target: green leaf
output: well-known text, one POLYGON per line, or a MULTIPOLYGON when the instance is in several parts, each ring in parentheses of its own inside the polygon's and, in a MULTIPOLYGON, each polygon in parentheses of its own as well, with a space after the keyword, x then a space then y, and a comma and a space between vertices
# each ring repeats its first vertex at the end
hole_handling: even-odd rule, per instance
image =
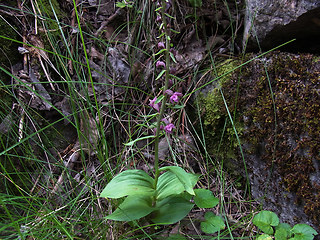
POLYGON ((168 50, 166 49, 162 49, 155 54, 153 55, 156 56, 168 50))
POLYGON ((162 6, 158 7, 156 10, 155 8, 155 12, 160 11, 162 8, 162 6))
POLYGON ((161 39, 165 34, 163 31, 158 37, 157 35, 157 39, 161 39))
POLYGON ((127 170, 122 172, 114 177, 107 185, 101 193, 100 197, 111 198, 119 198, 130 195, 151 196, 155 195, 155 190, 153 189, 154 179, 150 177, 147 173, 141 170, 127 170))
POLYGON ((183 219, 190 211, 193 208, 194 204, 193 204, 185 198, 181 196, 173 196, 166 198, 161 201, 157 202, 157 209, 158 210, 154 211, 152 221, 157 224, 172 224, 177 222, 183 219))
POLYGON ((165 239, 169 240, 187 240, 183 235, 179 234, 172 234, 167 238, 165 239))
POLYGON ((157 80, 162 77, 162 75, 166 72, 165 68, 164 70, 162 70, 156 78, 155 80, 157 80))
POLYGON ((189 3, 194 7, 201 7, 202 5, 202 0, 189 0, 189 3))
POLYGON ((162 101, 163 98, 164 100, 164 95, 160 95, 162 96, 159 96, 155 102, 156 104, 162 101))
POLYGON ((206 233, 208 234, 212 234, 219 231, 224 229, 225 228, 225 224, 222 218, 223 217, 217 216, 211 212, 207 212, 205 215, 205 221, 203 222, 201 222, 201 230, 206 233))
POLYGON ((288 239, 288 233, 285 229, 281 228, 277 230, 276 229, 274 236, 275 236, 275 240, 283 240, 288 239))
POLYGON ((176 19, 176 18, 172 16, 167 13, 165 13, 165 17, 166 15, 167 17, 172 19, 176 19))
POLYGON ((185 191, 192 195, 195 195, 193 188, 197 182, 198 180, 198 175, 194 174, 188 173, 183 169, 177 166, 166 166, 168 167, 163 167, 158 170, 161 171, 170 171, 176 175, 180 182, 184 187, 185 191))
POLYGON ((173 53, 169 52, 170 56, 174 63, 178 63, 177 62, 173 53))
POLYGON ((174 173, 173 173, 169 171, 164 173, 159 177, 157 185, 157 200, 159 201, 171 195, 176 195, 181 193, 185 191, 185 189, 183 185, 174 173))
POLYGON ((310 226, 306 224, 296 224, 292 229, 291 231, 294 233, 294 238, 292 239, 299 240, 312 240, 314 237, 314 235, 318 235, 318 233, 310 226))
POLYGON ((196 194, 194 198, 195 204, 200 208, 212 208, 214 207, 219 203, 219 199, 213 196, 213 194, 210 190, 204 189, 195 189, 195 194, 196 194))
POLYGON ((151 138, 155 138, 155 136, 153 135, 148 135, 150 136, 146 136, 138 138, 123 145, 127 146, 131 146, 133 145, 138 141, 143 140, 151 138))
MULTIPOLYGON (((270 235, 266 234, 264 234, 260 235, 257 239, 256 237, 256 240, 272 240, 272 237, 270 235)), ((284 240, 286 239, 281 239, 284 240)))
POLYGON ((182 109, 186 106, 184 105, 179 105, 177 104, 173 106, 172 109, 182 109))
POLYGON ((273 212, 269 211, 260 211, 253 219, 253 224, 255 225, 265 233, 268 234, 273 234, 274 232, 272 226, 278 226, 279 224, 279 219, 277 215, 273 212))
POLYGON ((274 237, 275 235, 275 240, 279 240, 288 239, 289 236, 290 238, 291 232, 290 234, 291 226, 289 224, 285 223, 281 223, 277 226, 276 227, 275 233, 274 237))
POLYGON ((128 196, 120 206, 111 214, 106 217, 106 219, 108 219, 118 221, 132 221, 146 216, 151 213, 155 209, 150 205, 152 205, 152 201, 150 197, 149 197, 128 196))
POLYGON ((116 5, 116 7, 123 8, 125 8, 127 5, 123 2, 117 2, 116 5))
POLYGON ((169 30, 176 34, 180 34, 180 32, 173 29, 171 29, 169 30))

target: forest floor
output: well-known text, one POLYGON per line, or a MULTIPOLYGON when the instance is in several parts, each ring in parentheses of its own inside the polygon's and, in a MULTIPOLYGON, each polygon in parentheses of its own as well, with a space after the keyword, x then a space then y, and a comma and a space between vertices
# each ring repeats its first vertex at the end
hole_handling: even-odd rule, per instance
POLYGON ((195 96, 206 84, 217 76, 217 69, 226 60, 239 57, 243 53, 242 42, 244 1, 179 0, 167 2, 168 11, 171 16, 166 19, 172 31, 170 37, 173 58, 169 68, 175 77, 171 80, 172 88, 183 95, 178 108, 166 116, 175 124, 175 132, 161 139, 159 149, 160 165, 180 165, 187 171, 202 175, 196 187, 209 188, 220 201, 219 205, 211 209, 194 208, 189 215, 177 224, 158 226, 144 220, 126 223, 110 221, 103 218, 114 210, 115 201, 101 198, 100 193, 113 176, 127 169, 141 169, 151 174, 154 167, 154 143, 148 136, 153 135, 154 120, 151 116, 155 113, 148 103, 156 96, 160 97, 165 82, 155 63, 162 57, 156 54, 159 49, 159 20, 155 11, 160 4, 156 1, 146 0, 116 2, 112 0, 78 0, 70 1, 44 0, 22 1, 18 0, 0 4, 1 65, 1 105, 0 109, 1 165, 0 239, 240 239, 252 239, 258 230, 252 225, 252 219, 259 205, 251 199, 243 187, 244 178, 227 173, 222 163, 210 156, 206 148, 205 135, 201 130, 204 123, 201 119, 202 113, 194 102, 195 96), (218 233, 210 234, 203 233, 200 226, 207 210, 223 217, 227 227, 218 233))

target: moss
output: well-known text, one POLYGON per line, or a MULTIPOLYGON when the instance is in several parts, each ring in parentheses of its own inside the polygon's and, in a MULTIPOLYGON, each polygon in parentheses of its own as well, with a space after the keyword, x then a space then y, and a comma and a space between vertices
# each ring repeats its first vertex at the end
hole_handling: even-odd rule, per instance
MULTIPOLYGON (((18 49, 19 44, 17 43, 6 38, 9 38, 16 40, 19 40, 19 37, 13 25, 10 25, 10 23, 9 18, 7 21, 9 22, 7 22, 0 18, 0 35, 6 37, 4 38, 0 37, 0 66, 6 68, 8 71, 8 66, 13 65, 19 60, 21 59, 21 55, 19 54, 18 49)), ((1 77, 5 76, 4 74, 0 76, 1 77)))
POLYGON ((39 6, 41 7, 42 13, 43 14, 47 16, 52 19, 55 19, 55 14, 59 19, 67 16, 67 15, 62 9, 60 6, 58 1, 56 0, 42 0, 40 1, 39 2, 39 6))
MULTIPOLYGON (((231 79, 236 78, 237 72, 231 72, 241 63, 237 60, 226 60, 217 67, 217 76, 227 75, 220 78, 214 83, 215 87, 208 94, 200 93, 197 99, 199 102, 200 110, 203 116, 203 120, 206 144, 209 154, 214 155, 216 159, 223 159, 223 164, 228 170, 229 174, 236 176, 236 178, 240 177, 239 169, 234 165, 233 160, 236 156, 236 150, 238 147, 238 142, 235 135, 234 130, 224 103, 221 92, 222 91, 225 96, 225 88, 230 85, 231 79)), ((227 103, 228 109, 232 115, 233 121, 239 135, 243 132, 243 124, 238 121, 239 116, 237 113, 233 114, 236 109, 234 101, 236 94, 237 84, 235 84, 233 90, 234 95, 230 94, 226 95, 225 99, 227 103)))
MULTIPOLYGON (((208 149, 211 149, 211 153, 227 153, 228 157, 233 157, 233 148, 237 146, 235 139, 234 131, 229 118, 220 90, 230 83, 229 82, 233 75, 232 70, 239 65, 239 61, 235 60, 225 60, 217 69, 217 76, 221 76, 229 72, 230 73, 222 77, 215 82, 215 87, 207 94, 199 94, 198 100, 200 101, 201 111, 205 113, 203 121, 204 121, 205 132, 208 133, 207 138, 208 149), (226 149, 227 145, 229 147, 231 142, 232 147, 230 151, 226 149), (221 142, 220 146, 216 144, 221 142), (223 148, 221 152, 221 147, 223 148)), ((227 102, 229 111, 232 113, 235 109, 235 107, 228 96, 227 102)), ((238 131, 241 132, 242 127, 237 120, 235 124, 238 131)))
MULTIPOLYGON (((315 163, 320 164, 320 147, 319 143, 320 129, 320 94, 319 69, 320 59, 311 55, 294 55, 279 53, 273 53, 266 57, 266 61, 256 60, 246 65, 240 71, 236 71, 221 83, 228 106, 231 113, 236 109, 235 119, 236 125, 240 130, 241 140, 251 146, 246 148, 245 154, 256 154, 270 167, 274 164, 277 172, 281 177, 284 190, 295 193, 296 197, 296 204, 302 204, 305 212, 314 223, 319 226, 320 222, 320 186, 315 182, 311 182, 310 177, 315 171, 315 163), (274 94, 274 99, 271 95, 270 85, 274 94), (267 69, 268 75, 264 74, 267 69), (274 153, 274 146, 277 147, 274 153), (237 93, 239 88, 239 96, 237 93)), ((218 150, 225 121, 228 117, 218 89, 200 97, 203 104, 205 129, 209 145, 208 149, 218 150)), ((233 131, 229 122, 222 142, 229 147, 218 151, 227 152, 225 156, 237 155, 234 145, 229 148, 233 131)), ((253 55, 247 55, 244 61, 252 59, 253 55)))
POLYGON ((52 46, 52 45, 56 45, 56 43, 62 40, 58 22, 56 21, 62 22, 68 17, 66 12, 60 6, 58 1, 56 0, 42 0, 39 2, 39 6, 41 13, 42 16, 46 17, 46 21, 43 21, 45 29, 39 31, 39 36, 44 45, 44 49, 50 50, 52 46))

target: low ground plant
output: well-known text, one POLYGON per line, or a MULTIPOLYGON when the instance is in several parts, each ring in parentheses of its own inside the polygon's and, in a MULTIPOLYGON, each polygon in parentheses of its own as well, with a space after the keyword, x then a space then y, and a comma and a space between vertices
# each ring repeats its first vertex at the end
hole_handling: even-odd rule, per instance
POLYGON ((269 240, 273 239, 280 240, 312 240, 318 233, 310 226, 306 224, 297 224, 292 227, 287 223, 281 223, 276 213, 269 211, 264 210, 258 213, 253 219, 253 224, 259 228, 263 233, 256 237, 257 240, 269 240))

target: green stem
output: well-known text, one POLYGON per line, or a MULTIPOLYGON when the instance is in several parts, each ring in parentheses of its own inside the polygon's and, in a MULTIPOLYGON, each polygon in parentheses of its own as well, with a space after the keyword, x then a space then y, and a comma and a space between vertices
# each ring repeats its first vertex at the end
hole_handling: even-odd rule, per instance
POLYGON ((166 45, 165 58, 166 69, 165 76, 165 85, 162 93, 164 96, 161 107, 160 112, 157 119, 156 135, 155 140, 155 164, 154 166, 155 170, 155 174, 154 189, 156 189, 157 184, 160 173, 159 168, 159 144, 160 132, 161 120, 163 117, 166 107, 167 96, 165 92, 168 88, 169 80, 170 52, 169 54, 170 48, 170 42, 168 36, 168 28, 165 13, 166 0, 162 0, 161 17, 162 17, 165 34, 165 41, 166 45))

